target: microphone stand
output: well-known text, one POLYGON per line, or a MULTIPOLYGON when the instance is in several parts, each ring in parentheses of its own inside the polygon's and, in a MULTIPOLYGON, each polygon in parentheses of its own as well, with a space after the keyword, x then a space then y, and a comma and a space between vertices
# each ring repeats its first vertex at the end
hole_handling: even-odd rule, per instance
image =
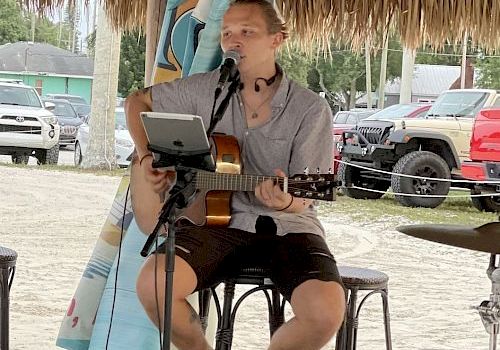
MULTIPOLYGON (((203 150, 192 152, 181 152, 148 145, 148 149, 159 155, 160 159, 153 162, 153 168, 175 166, 176 176, 176 183, 169 192, 170 196, 165 202, 160 212, 158 221, 153 231, 148 237, 146 242, 141 251, 141 256, 146 257, 149 253, 152 243, 157 239, 160 228, 168 223, 168 228, 166 240, 165 268, 166 272, 165 285, 164 316, 162 350, 170 350, 171 341, 173 280, 175 265, 175 233, 176 211, 187 207, 196 193, 196 179, 197 169, 207 170, 214 172, 215 167, 210 150, 203 150)), ((210 137, 217 124, 222 118, 229 104, 229 101, 240 85, 239 75, 237 74, 232 80, 227 94, 219 106, 216 113, 212 116, 207 134, 210 137)))

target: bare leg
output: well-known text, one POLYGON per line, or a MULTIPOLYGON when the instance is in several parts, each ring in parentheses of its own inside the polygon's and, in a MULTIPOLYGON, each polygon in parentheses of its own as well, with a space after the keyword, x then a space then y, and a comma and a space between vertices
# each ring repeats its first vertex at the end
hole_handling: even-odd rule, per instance
MULTIPOLYGON (((176 255, 175 264, 172 307, 172 341, 179 349, 186 350, 208 350, 210 348, 203 334, 199 318, 196 312, 186 300, 186 297, 194 291, 197 283, 197 279, 193 270, 186 261, 176 255)), ((165 256, 160 253, 157 257, 155 272, 155 255, 151 256, 147 259, 140 272, 137 282, 137 293, 142 304, 150 319, 159 327, 163 328, 165 285, 165 256), (156 274, 157 296, 157 302, 155 296, 155 276, 156 274)))
POLYGON ((333 282, 327 282, 316 280, 308 280, 297 287, 292 294, 291 304, 295 317, 290 320, 277 330, 272 339, 269 350, 317 350, 324 346, 335 334, 339 329, 343 321, 345 309, 345 300, 344 291, 340 284, 333 282))

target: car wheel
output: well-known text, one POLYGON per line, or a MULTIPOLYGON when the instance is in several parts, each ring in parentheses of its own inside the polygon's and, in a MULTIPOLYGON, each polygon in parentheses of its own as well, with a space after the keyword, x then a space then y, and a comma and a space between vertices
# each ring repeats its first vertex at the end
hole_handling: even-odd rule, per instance
POLYGON ((79 166, 81 165, 82 161, 82 157, 81 148, 79 142, 76 142, 74 148, 74 165, 78 167, 79 166))
POLYGON ((472 197, 471 199, 473 204, 478 210, 488 212, 500 212, 500 196, 492 196, 488 197, 472 197))
POLYGON ((357 199, 378 199, 382 197, 389 186, 388 182, 383 180, 369 179, 361 176, 359 168, 347 165, 344 163, 340 163, 338 170, 339 178, 342 184, 342 192, 349 197, 357 199), (360 187, 372 190, 383 191, 379 192, 366 191, 354 188, 349 188, 352 186, 360 187))
MULTIPOLYGON (((450 188, 450 182, 442 181, 437 181, 392 175, 391 180, 391 187, 395 194, 395 198, 400 204, 410 207, 419 207, 434 208, 438 206, 445 200, 450 188), (412 194, 419 194, 423 196, 398 196, 397 193, 412 194), (429 197, 426 195, 443 195, 443 197, 429 197)), ((441 157, 434 153, 426 151, 415 151, 405 155, 397 161, 393 169, 393 173, 409 175, 430 178, 450 179, 451 175, 449 166, 441 157)))
POLYGON ((28 164, 29 159, 29 155, 23 154, 15 154, 11 156, 11 159, 14 164, 28 164))
POLYGON ((57 144, 51 148, 47 150, 45 149, 37 150, 35 154, 38 160, 38 164, 40 164, 57 165, 58 161, 59 153, 59 145, 57 144))

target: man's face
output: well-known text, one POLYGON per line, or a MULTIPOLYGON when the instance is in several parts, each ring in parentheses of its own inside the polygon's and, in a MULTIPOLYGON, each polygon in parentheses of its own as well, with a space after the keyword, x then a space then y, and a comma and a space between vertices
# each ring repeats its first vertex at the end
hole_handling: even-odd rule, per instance
POLYGON ((241 60, 239 67, 240 72, 245 72, 254 67, 258 67, 263 63, 269 60, 274 60, 274 54, 276 49, 281 43, 283 39, 281 33, 269 34, 267 26, 262 11, 258 5, 238 5, 230 8, 224 16, 222 25, 221 40, 221 44, 223 51, 234 50, 240 54, 241 60))

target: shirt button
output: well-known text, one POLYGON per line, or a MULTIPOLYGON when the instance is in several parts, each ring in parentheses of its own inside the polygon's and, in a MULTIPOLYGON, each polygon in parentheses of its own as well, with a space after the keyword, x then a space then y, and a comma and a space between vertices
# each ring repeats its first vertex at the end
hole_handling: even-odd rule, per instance
POLYGON ((242 101, 241 103, 240 101, 239 106, 242 107, 243 105, 242 101))
POLYGON ((245 135, 248 135, 250 133, 247 131, 246 130, 245 135))

